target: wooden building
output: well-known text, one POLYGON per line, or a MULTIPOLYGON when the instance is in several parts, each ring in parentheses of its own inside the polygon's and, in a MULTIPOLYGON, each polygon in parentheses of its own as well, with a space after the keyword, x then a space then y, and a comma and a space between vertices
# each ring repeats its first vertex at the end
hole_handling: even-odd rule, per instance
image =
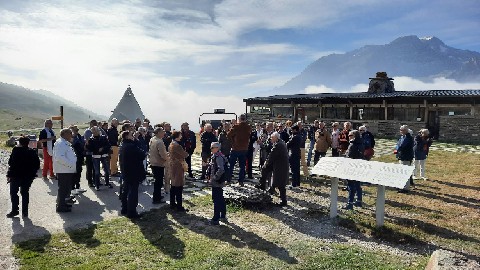
POLYGON ((405 124, 416 132, 422 128, 428 128, 434 138, 446 141, 480 143, 480 90, 439 90, 417 91, 394 91, 392 79, 387 77, 386 73, 378 72, 376 78, 371 78, 368 92, 354 93, 325 93, 313 94, 279 95, 244 99, 249 118, 254 121, 264 121, 268 119, 277 121, 298 120, 310 123, 317 119, 327 122, 336 121, 340 122, 349 121, 353 123, 355 128, 362 124, 367 124, 372 132, 381 137, 394 137, 398 135, 399 126, 405 124))

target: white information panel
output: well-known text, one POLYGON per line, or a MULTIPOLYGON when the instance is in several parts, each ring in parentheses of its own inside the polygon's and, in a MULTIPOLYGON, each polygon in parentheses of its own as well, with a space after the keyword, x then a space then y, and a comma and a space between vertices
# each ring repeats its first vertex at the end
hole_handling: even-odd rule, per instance
POLYGON ((344 179, 355 180, 368 183, 402 189, 405 188, 414 169, 414 166, 410 166, 392 163, 387 163, 375 161, 369 161, 358 159, 352 159, 340 157, 322 157, 312 170, 312 174, 322 175, 344 179))

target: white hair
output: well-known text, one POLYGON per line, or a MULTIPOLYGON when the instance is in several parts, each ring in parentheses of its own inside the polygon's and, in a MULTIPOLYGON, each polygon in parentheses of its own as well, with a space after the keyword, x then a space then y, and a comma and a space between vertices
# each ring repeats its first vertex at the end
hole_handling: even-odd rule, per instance
POLYGON ((275 138, 280 139, 281 137, 280 138, 280 133, 276 132, 273 132, 271 135, 271 137, 277 137, 275 138))
POLYGON ((205 124, 205 129, 209 128, 213 128, 213 127, 210 123, 206 123, 208 124, 205 124))
POLYGON ((408 128, 409 130, 408 125, 403 125, 399 128, 402 130, 408 130, 408 128))
POLYGON ((139 126, 138 131, 144 133, 142 132, 147 132, 146 128, 144 127, 140 127, 139 126))
POLYGON ((362 129, 366 131, 367 131, 367 127, 365 125, 361 125, 363 126, 360 126, 358 130, 362 130, 362 129))

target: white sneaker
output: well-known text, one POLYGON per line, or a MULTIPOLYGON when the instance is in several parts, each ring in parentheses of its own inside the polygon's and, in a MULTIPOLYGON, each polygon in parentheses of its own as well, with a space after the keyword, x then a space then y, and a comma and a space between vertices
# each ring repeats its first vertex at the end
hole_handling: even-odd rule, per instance
POLYGON ((75 190, 77 191, 75 192, 82 193, 83 193, 87 191, 87 190, 80 188, 75 190))

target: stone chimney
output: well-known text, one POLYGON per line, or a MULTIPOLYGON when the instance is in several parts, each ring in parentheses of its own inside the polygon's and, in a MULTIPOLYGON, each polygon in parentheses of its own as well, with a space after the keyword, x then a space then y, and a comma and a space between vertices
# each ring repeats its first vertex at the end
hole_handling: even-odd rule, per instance
POLYGON ((393 78, 389 78, 386 72, 377 72, 375 78, 369 78, 370 80, 368 91, 368 93, 373 94, 390 93, 395 92, 394 84, 393 82, 393 78))

